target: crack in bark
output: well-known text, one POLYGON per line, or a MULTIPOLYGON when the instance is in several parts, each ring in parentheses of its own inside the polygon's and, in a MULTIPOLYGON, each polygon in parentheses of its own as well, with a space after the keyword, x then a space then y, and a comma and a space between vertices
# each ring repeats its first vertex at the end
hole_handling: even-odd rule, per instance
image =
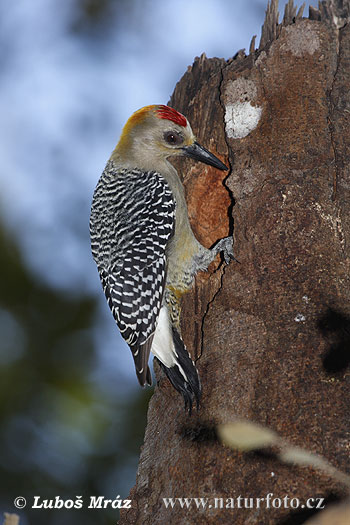
POLYGON ((224 138, 227 149, 228 154, 227 155, 229 166, 228 174, 223 181, 223 184, 229 195, 231 203, 227 211, 229 220, 229 235, 234 236, 234 228, 233 209, 235 204, 235 200, 231 189, 228 187, 227 182, 233 172, 233 164, 230 153, 232 153, 230 145, 227 136, 226 132, 225 119, 225 105, 223 101, 223 88, 222 88, 224 81, 224 71, 230 64, 226 61, 226 65, 220 69, 219 94, 219 100, 223 113, 224 138))
POLYGON ((208 313, 212 304, 215 300, 218 295, 221 291, 223 287, 223 280, 225 273, 227 264, 223 263, 223 268, 220 264, 219 268, 213 273, 216 274, 219 270, 221 271, 220 282, 220 283, 217 289, 210 300, 208 301, 204 314, 202 318, 201 327, 201 336, 200 353, 198 358, 199 360, 203 353, 204 339, 204 324, 208 313))
MULTIPOLYGON (((233 172, 233 164, 230 155, 231 150, 226 133, 225 124, 225 106, 223 100, 223 92, 222 88, 224 80, 224 76, 223 72, 229 65, 228 61, 224 66, 220 68, 219 93, 219 100, 223 113, 224 138, 227 149, 227 157, 229 165, 229 169, 227 177, 223 181, 224 186, 228 192, 231 202, 231 203, 228 209, 229 225, 229 235, 234 235, 234 228, 233 209, 235 202, 232 192, 227 186, 226 182, 233 172)), ((198 360, 202 356, 204 344, 204 324, 212 303, 213 303, 223 287, 223 280, 226 269, 226 265, 224 262, 222 267, 221 263, 218 268, 214 273, 214 276, 219 270, 221 271, 220 282, 219 286, 212 296, 212 297, 208 302, 204 313, 202 317, 201 326, 200 350, 198 360)))
POLYGON ((231 175, 233 169, 229 153, 231 148, 230 147, 226 133, 225 126, 225 106, 223 100, 223 88, 222 88, 224 81, 224 71, 229 65, 228 61, 220 70, 219 92, 219 101, 223 112, 224 120, 223 118, 224 132, 224 136, 225 142, 228 152, 229 172, 225 180, 231 175))
POLYGON ((331 199, 332 201, 336 201, 337 191, 337 184, 339 171, 338 160, 338 155, 336 146, 336 142, 334 136, 334 129, 333 118, 335 107, 332 98, 334 87, 339 69, 341 57, 341 31, 344 26, 341 28, 335 28, 337 43, 336 49, 337 53, 337 61, 336 66, 328 96, 328 115, 327 119, 328 123, 328 127, 333 155, 334 159, 333 188, 331 199))

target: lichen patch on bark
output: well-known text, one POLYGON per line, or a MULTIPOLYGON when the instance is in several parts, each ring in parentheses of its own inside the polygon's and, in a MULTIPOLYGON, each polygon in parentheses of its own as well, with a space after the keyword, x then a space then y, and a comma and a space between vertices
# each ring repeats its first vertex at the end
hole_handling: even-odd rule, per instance
POLYGON ((238 79, 227 82, 222 96, 222 100, 225 108, 225 128, 228 138, 239 139, 246 137, 251 131, 257 127, 262 113, 262 108, 256 103, 257 91, 255 84, 252 80, 240 77, 238 79))
POLYGON ((307 25, 303 24, 299 24, 296 26, 288 26, 283 29, 281 33, 285 32, 287 37, 284 49, 286 51, 290 51, 296 56, 300 57, 306 54, 306 53, 312 55, 320 48, 320 41, 318 33, 316 29, 312 25, 308 23, 307 25))

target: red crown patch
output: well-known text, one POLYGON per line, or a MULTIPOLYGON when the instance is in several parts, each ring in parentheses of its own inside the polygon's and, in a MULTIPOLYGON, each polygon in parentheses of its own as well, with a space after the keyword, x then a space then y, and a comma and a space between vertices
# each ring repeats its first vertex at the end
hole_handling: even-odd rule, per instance
POLYGON ((174 109, 165 105, 161 105, 158 107, 157 114, 159 118, 160 118, 169 120, 183 127, 187 127, 187 121, 185 117, 174 109))

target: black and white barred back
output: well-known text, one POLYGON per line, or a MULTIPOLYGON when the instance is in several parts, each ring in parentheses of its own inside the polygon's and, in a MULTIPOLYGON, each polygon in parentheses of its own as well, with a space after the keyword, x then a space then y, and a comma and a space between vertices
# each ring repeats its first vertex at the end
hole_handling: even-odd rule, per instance
POLYGON ((163 296, 166 276, 166 247, 175 230, 175 199, 165 179, 158 172, 145 172, 137 169, 129 170, 115 167, 113 161, 109 161, 95 189, 91 211, 90 228, 92 253, 97 266, 106 298, 123 337, 131 348, 134 359, 137 376, 141 385, 152 383, 148 360, 163 296))

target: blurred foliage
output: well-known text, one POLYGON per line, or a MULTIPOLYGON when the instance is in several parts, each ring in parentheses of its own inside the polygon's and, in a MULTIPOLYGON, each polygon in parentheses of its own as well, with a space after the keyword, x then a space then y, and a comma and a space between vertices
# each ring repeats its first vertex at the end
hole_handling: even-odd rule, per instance
POLYGON ((110 0, 76 0, 76 14, 72 26, 72 31, 79 33, 86 33, 91 35, 93 33, 99 33, 101 29, 106 29, 109 25, 111 21, 114 21, 116 6, 121 3, 124 4, 125 2, 117 2, 110 0))
POLYGON ((150 0, 75 0, 75 13, 71 28, 73 32, 91 37, 97 37, 106 36, 107 31, 116 30, 122 23, 127 21, 128 25, 135 24, 141 26, 144 18, 144 13, 150 0))
POLYGON ((72 499, 81 494, 86 503, 92 495, 114 499, 119 495, 125 499, 133 482, 144 431, 147 405, 152 390, 143 391, 130 401, 107 396, 90 378, 96 358, 92 334, 96 305, 96 298, 83 295, 79 297, 64 296, 37 282, 28 271, 13 240, 0 228, 0 269, 1 273, 0 294, 0 414, 1 420, 0 449, 1 511, 14 512, 13 501, 16 496, 24 496, 29 503, 20 523, 46 524, 71 523, 97 524, 116 523, 117 510, 87 509, 87 505, 81 510, 30 510, 29 506, 36 494, 43 499, 50 499, 58 495, 63 499, 72 499))

